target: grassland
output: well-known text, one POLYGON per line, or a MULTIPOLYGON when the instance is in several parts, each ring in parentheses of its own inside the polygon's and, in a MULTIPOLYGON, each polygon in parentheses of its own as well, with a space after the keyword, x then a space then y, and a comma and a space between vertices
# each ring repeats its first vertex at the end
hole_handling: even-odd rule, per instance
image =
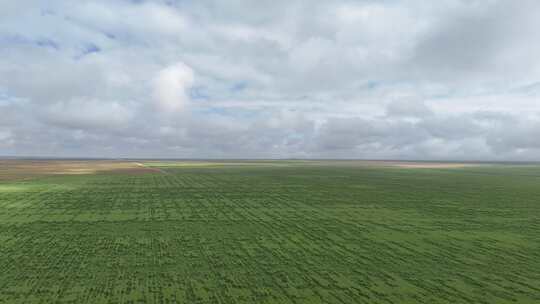
POLYGON ((27 164, 0 163, 0 243, 0 303, 540 303, 540 166, 442 166, 402 166, 398 164, 347 162, 160 162, 110 163, 110 167, 93 163, 62 164, 38 163, 38 174, 27 164))

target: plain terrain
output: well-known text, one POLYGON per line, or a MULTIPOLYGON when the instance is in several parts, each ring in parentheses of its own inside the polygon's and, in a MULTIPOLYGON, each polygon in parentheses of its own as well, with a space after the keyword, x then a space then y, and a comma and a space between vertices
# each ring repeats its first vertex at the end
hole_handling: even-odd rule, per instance
POLYGON ((540 303, 540 167, 533 165, 335 161, 45 161, 0 160, 0 303, 540 303))

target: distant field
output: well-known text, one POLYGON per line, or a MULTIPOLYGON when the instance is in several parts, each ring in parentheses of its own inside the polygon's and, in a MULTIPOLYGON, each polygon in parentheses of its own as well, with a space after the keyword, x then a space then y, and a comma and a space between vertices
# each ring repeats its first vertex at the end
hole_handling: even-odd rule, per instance
POLYGON ((0 161, 0 303, 540 303, 540 167, 533 165, 335 161, 194 161, 190 162, 156 161, 0 161))

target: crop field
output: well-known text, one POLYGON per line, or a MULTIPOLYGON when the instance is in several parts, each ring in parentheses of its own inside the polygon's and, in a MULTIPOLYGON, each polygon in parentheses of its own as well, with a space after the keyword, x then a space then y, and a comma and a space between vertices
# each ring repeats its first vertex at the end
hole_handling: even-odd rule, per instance
POLYGON ((420 164, 388 162, 330 161, 118 162, 46 162, 2 161, 0 167, 0 303, 490 303, 540 303, 540 167, 535 165, 420 164))

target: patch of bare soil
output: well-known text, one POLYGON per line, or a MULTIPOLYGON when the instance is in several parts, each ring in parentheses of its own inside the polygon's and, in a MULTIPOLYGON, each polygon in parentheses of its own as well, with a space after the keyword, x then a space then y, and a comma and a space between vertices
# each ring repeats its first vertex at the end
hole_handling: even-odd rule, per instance
MULTIPOLYGON (((349 167, 353 166, 362 167, 387 167, 411 169, 425 168, 426 169, 438 169, 461 168, 474 166, 478 166, 481 164, 469 163, 447 162, 414 161, 402 161, 380 160, 324 160, 320 161, 313 161, 312 163, 316 165, 346 166, 349 167)), ((306 164, 310 164, 310 162, 306 162, 306 164)))
POLYGON ((0 160, 0 180, 16 180, 32 178, 38 176, 61 174, 71 174, 75 175, 84 174, 93 174, 103 172, 133 174, 155 173, 154 169, 142 166, 135 162, 125 161, 88 160, 81 161, 69 160, 0 160))
POLYGON ((428 169, 431 168, 435 169, 456 168, 461 168, 473 166, 477 166, 477 164, 468 163, 446 162, 431 162, 425 161, 427 162, 419 161, 418 162, 412 161, 364 161, 366 165, 375 166, 387 167, 408 168, 412 169, 419 168, 424 168, 428 169))
POLYGON ((399 164, 395 164, 394 166, 402 168, 463 168, 468 167, 475 166, 474 164, 462 163, 401 163, 399 164))

